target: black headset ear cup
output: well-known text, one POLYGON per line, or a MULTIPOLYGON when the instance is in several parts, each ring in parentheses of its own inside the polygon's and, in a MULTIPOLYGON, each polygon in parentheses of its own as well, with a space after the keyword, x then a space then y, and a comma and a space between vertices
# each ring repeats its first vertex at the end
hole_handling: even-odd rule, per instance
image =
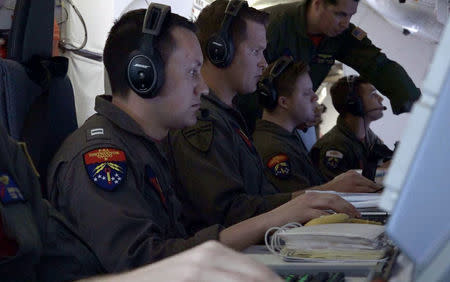
POLYGON ((347 111, 352 114, 356 116, 364 116, 364 112, 362 102, 361 104, 361 99, 357 97, 356 97, 349 99, 347 103, 347 111))
POLYGON ((273 83, 268 80, 270 79, 264 78, 257 83, 257 93, 259 98, 260 104, 264 107, 268 109, 273 109, 276 107, 277 103, 278 96, 276 91, 274 88, 273 83))
POLYGON ((206 55, 212 64, 220 68, 224 68, 230 65, 233 59, 234 55, 234 47, 232 39, 231 30, 232 23, 233 19, 237 16, 242 7, 248 7, 247 1, 235 0, 230 0, 225 10, 224 17, 219 30, 216 34, 212 35, 208 40, 206 47, 206 55))
POLYGON ((164 81, 164 66, 160 56, 157 52, 153 52, 153 56, 148 56, 137 50, 130 54, 130 58, 128 62, 127 71, 127 78, 130 86, 137 94, 143 98, 152 98, 156 96, 164 81))
POLYGON ((138 50, 136 50, 130 54, 129 62, 127 68, 127 78, 130 86, 137 94, 143 98, 152 98, 156 96, 164 81, 164 69, 162 60, 157 52, 153 52, 152 56, 147 55, 138 50))
POLYGON ((208 41, 206 49, 207 56, 211 63, 220 68, 224 68, 230 65, 234 54, 234 47, 231 40, 229 40, 221 34, 214 34, 208 41))
POLYGON ((155 38, 159 36, 166 18, 171 15, 171 10, 170 6, 157 3, 151 3, 148 8, 145 15, 142 27, 142 37, 138 49, 129 54, 126 72, 127 80, 129 85, 137 95, 143 98, 154 98, 164 83, 164 64, 160 54, 154 45, 155 38))

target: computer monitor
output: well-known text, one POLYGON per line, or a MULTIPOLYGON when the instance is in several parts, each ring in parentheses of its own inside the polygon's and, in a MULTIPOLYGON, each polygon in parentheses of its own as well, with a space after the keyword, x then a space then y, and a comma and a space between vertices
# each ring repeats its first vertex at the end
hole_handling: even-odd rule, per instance
POLYGON ((450 51, 450 20, 447 24, 422 88, 422 97, 414 106, 406 129, 384 182, 386 188, 382 195, 380 207, 392 213, 387 225, 387 234, 401 250, 414 264, 415 272, 414 276, 416 281, 449 281, 450 273, 450 51))

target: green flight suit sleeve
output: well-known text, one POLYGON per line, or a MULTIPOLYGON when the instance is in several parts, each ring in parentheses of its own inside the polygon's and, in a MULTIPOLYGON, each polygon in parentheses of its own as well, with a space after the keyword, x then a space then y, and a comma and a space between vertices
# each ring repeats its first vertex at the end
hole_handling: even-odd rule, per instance
POLYGON ((353 68, 370 81, 381 93, 389 98, 394 114, 398 114, 409 111, 415 101, 419 99, 421 93, 412 80, 406 72, 403 67, 396 62, 389 59, 365 36, 361 35, 363 31, 351 24, 349 28, 341 36, 342 44, 336 58, 343 63, 353 68), (354 34, 356 28, 359 40, 354 34))
MULTIPOLYGON (((211 133, 205 138, 212 138, 200 144, 209 144, 204 148, 197 148, 192 145, 181 131, 177 131, 171 134, 170 142, 175 163, 177 176, 183 193, 177 193, 180 198, 181 202, 189 202, 197 209, 196 216, 209 225, 214 224, 221 224, 225 226, 229 226, 249 218, 268 211, 286 202, 291 198, 291 194, 252 195, 245 192, 243 177, 254 177, 254 175, 241 175, 238 147, 230 130, 220 123, 215 123, 211 133)), ((193 128, 200 127, 196 133, 192 130, 189 138, 193 140, 202 139, 200 135, 207 134, 199 129, 204 125, 198 124, 193 128)))

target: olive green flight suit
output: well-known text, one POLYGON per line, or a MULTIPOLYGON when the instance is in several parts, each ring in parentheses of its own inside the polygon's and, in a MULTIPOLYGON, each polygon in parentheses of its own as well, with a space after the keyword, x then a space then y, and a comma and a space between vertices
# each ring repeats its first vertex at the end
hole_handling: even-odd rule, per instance
POLYGON ((253 135, 255 147, 263 159, 265 173, 270 182, 282 192, 294 192, 298 190, 320 185, 324 183, 324 179, 312 163, 302 140, 297 131, 290 132, 276 124, 266 120, 258 120, 256 124, 256 128, 253 135))
MULTIPOLYGON (((339 116, 337 120, 337 124, 327 133, 315 143, 310 152, 311 158, 314 164, 327 179, 330 180, 340 174, 352 169, 363 169, 369 153, 370 145, 367 144, 358 139, 346 124, 342 116, 339 116)), ((383 143, 370 128, 368 134, 368 138, 369 144, 383 144, 383 143)))
POLYGON ((184 212, 190 232, 202 227, 214 224, 229 226, 254 216, 268 211, 288 201, 291 197, 291 193, 281 193, 266 179, 261 159, 249 137, 245 123, 239 112, 234 108, 223 103, 210 91, 209 96, 203 96, 201 104, 203 116, 199 116, 197 125, 177 131, 170 135, 171 154, 175 165, 177 176, 179 183, 177 193, 186 208, 184 212))
POLYGON ((111 96, 104 95, 96 98, 96 114, 92 116, 77 130, 67 138, 52 161, 49 170, 48 194, 53 204, 69 219, 96 254, 107 272, 117 272, 148 264, 183 251, 208 240, 217 240, 222 227, 215 225, 203 230, 188 238, 179 218, 181 208, 173 190, 172 176, 170 172, 169 164, 159 142, 151 139, 131 117, 111 102, 111 96))

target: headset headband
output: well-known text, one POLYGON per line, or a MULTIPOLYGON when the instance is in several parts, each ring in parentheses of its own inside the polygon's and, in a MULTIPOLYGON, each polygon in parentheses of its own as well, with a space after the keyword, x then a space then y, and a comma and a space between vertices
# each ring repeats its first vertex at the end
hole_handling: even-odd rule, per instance
POLYGON ((274 78, 275 79, 282 74, 284 70, 293 62, 293 58, 288 56, 282 56, 275 62, 271 69, 269 73, 269 78, 270 83, 273 83, 274 78))
POLYGON ((355 93, 354 92, 354 83, 358 77, 354 75, 351 75, 346 77, 348 87, 349 87, 348 93, 351 94, 355 93))
POLYGON ((223 32, 228 32, 230 28, 231 22, 232 24, 232 19, 237 16, 239 12, 244 6, 248 8, 248 4, 247 1, 235 0, 231 0, 228 4, 226 9, 224 18, 221 24, 220 31, 223 32))
POLYGON ((169 6, 157 3, 151 3, 148 8, 145 15, 142 30, 143 35, 140 49, 144 52, 148 54, 153 54, 154 50, 153 42, 155 37, 159 36, 163 25, 165 20, 167 16, 171 11, 171 7, 169 6))

